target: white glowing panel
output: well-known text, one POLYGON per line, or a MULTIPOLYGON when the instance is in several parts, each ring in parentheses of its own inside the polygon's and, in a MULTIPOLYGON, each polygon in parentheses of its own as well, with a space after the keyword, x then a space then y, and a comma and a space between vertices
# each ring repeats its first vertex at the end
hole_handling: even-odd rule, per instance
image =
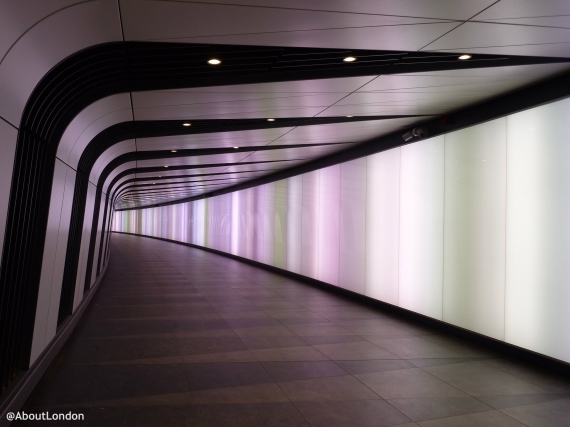
POLYGON ((302 207, 303 203, 303 175, 288 178, 287 195, 287 200, 288 204, 287 209, 287 269, 293 272, 301 273, 302 257, 302 237, 303 229, 302 225, 303 209, 302 207))
POLYGON ((319 185, 319 173, 316 171, 302 175, 302 203, 301 207, 302 211, 301 230, 302 230, 301 241, 301 274, 314 278, 318 278, 318 261, 319 235, 318 231, 319 223, 319 204, 320 198, 318 197, 319 185))
POLYGON ((288 205, 288 180, 283 180, 275 182, 274 219, 274 252, 273 250, 274 259, 272 265, 283 269, 287 269, 287 227, 288 205))
POLYGON ((444 137, 440 136, 427 140, 401 147, 400 201, 399 274, 399 305, 404 308, 442 320, 443 253, 444 189, 444 137))
POLYGON ((450 323, 499 339, 504 339, 505 233, 506 191, 506 119, 500 119, 445 135, 445 196, 443 320, 450 323))
POLYGON ((366 192, 367 203, 366 208, 366 262, 365 295, 393 304, 398 305, 398 258, 399 236, 399 204, 400 148, 396 148, 367 157, 367 169, 366 192))
POLYGON ((341 169, 340 165, 330 167, 318 170, 319 178, 319 187, 316 196, 318 199, 318 211, 317 230, 318 236, 317 279, 334 285, 338 285, 339 264, 339 249, 340 243, 339 239, 340 227, 339 223, 340 217, 340 175, 341 169))
POLYGON ((340 190, 339 245, 339 286, 360 293, 364 293, 366 254, 365 250, 366 238, 366 169, 367 160, 364 158, 341 164, 340 190))
POLYGON ((507 225, 506 341, 516 345, 560 359, 570 361, 570 145, 570 129, 567 124, 570 114, 570 99, 508 116, 508 129, 507 150, 508 154, 507 177, 508 186, 507 225))

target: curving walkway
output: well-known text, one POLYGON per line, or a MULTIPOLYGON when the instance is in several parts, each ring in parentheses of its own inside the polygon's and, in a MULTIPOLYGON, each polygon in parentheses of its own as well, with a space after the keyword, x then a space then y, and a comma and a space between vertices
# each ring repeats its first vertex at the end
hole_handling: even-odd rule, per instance
MULTIPOLYGON (((24 410, 31 412, 84 412, 85 422, 63 421, 65 426, 249 426, 377 427, 384 426, 467 427, 570 426, 570 381, 496 355, 484 349, 305 284, 201 250, 142 237, 113 234, 111 263, 101 287, 80 326, 24 410)), ((27 424, 57 426, 57 421, 34 421, 27 424)))

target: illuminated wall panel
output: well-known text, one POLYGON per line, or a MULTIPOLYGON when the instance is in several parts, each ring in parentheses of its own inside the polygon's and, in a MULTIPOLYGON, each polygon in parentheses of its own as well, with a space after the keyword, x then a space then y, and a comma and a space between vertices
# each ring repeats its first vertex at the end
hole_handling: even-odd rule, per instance
POLYGON ((303 230, 302 223, 303 211, 302 207, 303 195, 303 175, 300 175, 287 179, 287 239, 287 269, 296 273, 301 273, 302 247, 302 240, 303 230))
POLYGON ((507 176, 508 188, 507 222, 506 341, 563 360, 570 361, 570 129, 567 122, 570 117, 570 99, 516 114, 508 118, 507 150, 508 154, 507 176))
POLYGON ((368 157, 367 162, 366 199, 367 197, 366 214, 366 261, 365 294, 371 297, 393 304, 398 305, 398 273, 399 229, 399 203, 400 195, 399 191, 400 169, 400 148, 389 150, 368 157))
POLYGON ((340 227, 340 185, 341 169, 340 164, 332 167, 322 169, 318 171, 319 177, 318 183, 319 187, 316 195, 318 199, 318 212, 317 221, 318 245, 317 274, 315 278, 322 281, 336 285, 338 285, 339 273, 339 249, 340 243, 339 239, 340 227))
POLYGON ((440 136, 428 140, 401 147, 400 198, 399 294, 399 306, 442 320, 443 254, 444 188, 444 137, 440 136))
POLYGON ((365 250, 366 240, 366 159, 358 159, 341 165, 340 193, 339 244, 339 286, 360 293, 364 293, 366 261, 366 254, 365 250))
POLYGON ((302 175, 302 215, 301 228, 302 232, 301 237, 301 274, 314 278, 318 278, 319 220, 319 207, 320 197, 318 197, 319 185, 319 172, 317 171, 302 175))
POLYGON ((567 124, 570 113, 570 100, 564 100, 442 136, 422 141, 335 166, 230 194, 172 206, 115 213, 114 230, 169 238, 229 252, 321 280, 495 338, 559 359, 570 362, 570 261, 570 128, 567 124))
POLYGON ((505 241, 506 226, 505 222, 506 206, 506 119, 501 119, 445 135, 445 198, 443 316, 444 321, 499 339, 504 339, 505 241))
POLYGON ((275 183, 274 216, 274 258, 273 263, 268 263, 283 269, 287 269, 287 238, 288 196, 288 180, 283 180, 275 183))

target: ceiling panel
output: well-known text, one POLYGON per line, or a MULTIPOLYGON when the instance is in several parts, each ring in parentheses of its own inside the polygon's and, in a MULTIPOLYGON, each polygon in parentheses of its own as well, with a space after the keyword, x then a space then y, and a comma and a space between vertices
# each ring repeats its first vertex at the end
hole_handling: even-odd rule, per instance
MULTIPOLYGON (((349 2, 345 0, 224 0, 225 4, 241 5, 274 8, 292 8, 302 10, 332 11, 339 12, 359 14, 394 15, 439 19, 443 18, 464 20, 470 18, 480 11, 493 4, 496 0, 431 0, 427 2, 423 0, 361 0, 349 2)), ((219 4, 219 0, 202 0, 201 3, 208 3, 219 4)))
MULTIPOLYGON (((342 31, 349 36, 351 29, 378 27, 392 29, 416 24, 423 27, 425 23, 438 27, 437 20, 417 17, 356 13, 340 13, 312 10, 305 5, 302 10, 279 7, 254 7, 234 6, 227 4, 212 4, 174 1, 153 1, 121 0, 125 36, 127 40, 182 41, 189 42, 193 40, 207 38, 216 40, 239 35, 250 36, 257 40, 255 44, 264 44, 263 38, 276 34, 294 34, 298 37, 314 30, 323 30, 342 31)), ((320 42, 326 42, 326 38, 322 38, 320 42)), ((445 23, 448 27, 453 24, 445 23)))
POLYGON ((240 146, 238 147, 260 145, 266 145, 292 130, 294 128, 277 128, 273 129, 253 130, 246 131, 225 132, 191 135, 177 136, 154 138, 142 138, 137 139, 137 147, 139 151, 175 149, 177 150, 186 149, 211 148, 218 148, 240 146))
MULTIPOLYGON (((116 2, 112 0, 98 0, 100 1, 83 2, 72 7, 63 9, 39 21, 25 32, 11 47, 0 63, 0 115, 15 126, 19 126, 22 112, 30 95, 37 84, 51 68, 70 55, 87 47, 102 43, 122 40, 120 21, 116 2)), ((20 2, 15 2, 19 8, 26 9, 20 2)))
POLYGON ((220 163, 233 163, 238 162, 248 155, 250 153, 239 152, 235 153, 231 153, 185 157, 162 159, 148 160, 141 160, 137 161, 137 167, 141 168, 150 167, 172 166, 191 165, 196 165, 220 163))
POLYGON ((522 18, 545 17, 557 17, 563 15, 570 15, 570 3, 565 0, 549 0, 545 1, 529 0, 502 0, 489 8, 481 12, 476 18, 478 20, 483 20, 509 18, 522 18))
POLYGON ((428 45, 426 50, 451 50, 456 52, 506 54, 537 56, 549 56, 570 57, 570 29, 532 26, 511 25, 492 23, 468 22, 446 35, 428 45))

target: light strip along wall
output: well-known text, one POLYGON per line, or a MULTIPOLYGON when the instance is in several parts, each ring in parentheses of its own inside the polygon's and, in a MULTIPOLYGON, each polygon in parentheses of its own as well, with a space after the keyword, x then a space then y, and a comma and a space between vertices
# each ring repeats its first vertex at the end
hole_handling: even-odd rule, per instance
POLYGON ((279 267, 339 286, 570 363, 570 174, 570 100, 566 99, 462 130, 266 185, 194 202, 164 207, 115 213, 114 230, 166 238, 209 247, 279 267))

